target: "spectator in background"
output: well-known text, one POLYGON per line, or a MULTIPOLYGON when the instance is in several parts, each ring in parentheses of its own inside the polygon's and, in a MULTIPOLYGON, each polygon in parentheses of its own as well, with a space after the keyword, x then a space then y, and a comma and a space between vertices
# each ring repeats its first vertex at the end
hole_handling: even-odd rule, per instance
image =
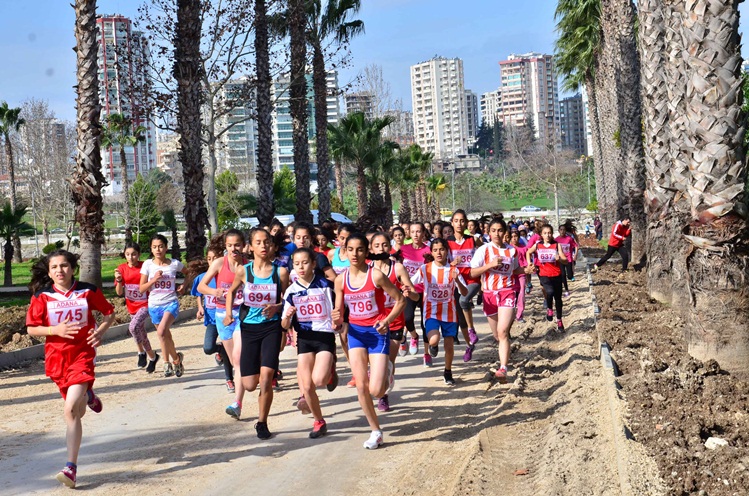
POLYGON ((599 217, 597 216, 596 215, 594 222, 594 226, 596 238, 600 242, 602 238, 602 223, 599 217))

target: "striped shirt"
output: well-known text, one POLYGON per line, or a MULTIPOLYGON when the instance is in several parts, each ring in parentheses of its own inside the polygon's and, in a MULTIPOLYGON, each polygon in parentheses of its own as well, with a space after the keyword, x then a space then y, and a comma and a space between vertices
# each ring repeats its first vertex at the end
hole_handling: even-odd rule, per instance
POLYGON ((445 266, 438 266, 434 261, 421 266, 411 281, 415 284, 423 285, 423 305, 423 315, 424 319, 436 319, 443 322, 457 322, 457 312, 454 295, 456 279, 452 277, 450 273, 452 268, 449 265, 445 266))
POLYGON ((490 269, 482 274, 481 279, 482 287, 482 291, 497 291, 512 288, 517 285, 517 276, 513 275, 514 270, 519 267, 516 249, 510 245, 504 245, 500 247, 492 243, 480 246, 476 251, 472 259, 471 264, 471 268, 478 268, 487 265, 497 258, 502 258, 501 263, 495 268, 490 269))
POLYGON ((294 306, 297 310, 292 319, 294 330, 298 332, 334 332, 332 320, 333 300, 333 284, 324 277, 317 273, 308 288, 303 281, 297 278, 289 287, 284 294, 284 307, 282 315, 285 315, 289 307, 294 306))

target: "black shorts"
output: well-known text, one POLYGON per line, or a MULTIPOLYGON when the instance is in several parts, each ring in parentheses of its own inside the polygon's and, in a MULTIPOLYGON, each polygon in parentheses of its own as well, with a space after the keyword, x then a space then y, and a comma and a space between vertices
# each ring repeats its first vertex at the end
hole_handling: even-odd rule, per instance
POLYGON ((336 355, 336 346, 335 335, 334 333, 326 332, 304 331, 305 332, 297 332, 297 350, 298 354, 312 353, 315 354, 326 351, 336 355))
POLYGON ((402 327, 402 329, 395 331, 389 331, 390 339, 394 341, 401 342, 403 341, 404 334, 404 330, 402 327))
POLYGON ((259 375, 262 366, 278 370, 279 366, 279 357, 281 346, 282 330, 280 320, 257 324, 248 324, 243 322, 240 324, 242 343, 240 362, 240 368, 241 376, 259 375))

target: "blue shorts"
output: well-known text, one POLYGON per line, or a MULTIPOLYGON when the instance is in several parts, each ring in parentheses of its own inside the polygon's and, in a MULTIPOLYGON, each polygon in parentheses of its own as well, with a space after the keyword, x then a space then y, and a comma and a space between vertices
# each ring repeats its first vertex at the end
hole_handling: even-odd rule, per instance
POLYGON ((449 337, 455 338, 458 334, 458 323, 454 322, 446 322, 440 321, 436 319, 430 318, 425 321, 425 333, 428 334, 432 331, 441 329, 441 333, 444 338, 449 337))
POLYGON ((164 316, 165 313, 170 313, 176 319, 178 315, 179 311, 179 302, 176 300, 167 304, 158 306, 150 306, 149 304, 148 310, 151 320, 154 325, 159 325, 164 316))
POLYGON ((228 340, 233 338, 233 333, 240 330, 239 325, 239 307, 234 307, 232 313, 234 320, 230 326, 225 326, 223 322, 226 312, 226 308, 216 308, 215 318, 216 320, 216 326, 219 338, 223 341, 228 340))
POLYGON ((356 348, 366 348, 369 354, 382 354, 389 355, 390 349, 390 343, 389 332, 383 335, 377 332, 374 327, 365 327, 349 323, 348 338, 348 344, 349 350, 356 348))

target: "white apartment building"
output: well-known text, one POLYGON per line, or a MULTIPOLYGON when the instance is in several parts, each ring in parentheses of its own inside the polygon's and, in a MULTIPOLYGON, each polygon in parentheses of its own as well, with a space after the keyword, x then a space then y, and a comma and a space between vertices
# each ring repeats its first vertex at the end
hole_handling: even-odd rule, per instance
POLYGON ((477 94, 470 90, 465 90, 466 113, 467 121, 467 133, 469 141, 468 145, 471 146, 476 139, 478 133, 479 123, 479 106, 477 94))
POLYGON ((558 85, 553 62, 553 56, 534 52, 520 55, 511 54, 506 61, 500 61, 500 68, 502 96, 500 110, 500 118, 505 125, 525 126, 531 118, 535 131, 535 137, 544 144, 559 146, 560 136, 558 85))
MULTIPOLYGON (((147 67, 146 62, 149 56, 148 42, 142 32, 132 30, 131 20, 118 14, 110 15, 97 16, 98 65, 99 95, 101 107, 101 124, 105 125, 106 117, 112 113, 120 113, 132 119, 134 126, 142 126, 146 128, 145 141, 133 147, 125 147, 129 180, 133 181, 138 173, 145 173, 156 166, 156 147, 155 126, 141 104, 145 99, 139 92, 145 85, 147 67)), ((109 184, 102 190, 105 195, 118 194, 121 190, 121 169, 119 150, 102 149, 102 171, 109 184)))
POLYGON ((375 116, 374 97, 371 92, 363 91, 348 93, 344 94, 344 99, 346 110, 346 114, 351 114, 357 112, 362 112, 368 120, 372 120, 375 116))
POLYGON ((502 93, 501 88, 494 91, 483 93, 480 100, 481 120, 482 123, 486 123, 487 126, 493 127, 497 121, 500 111, 502 93))
POLYGON ((451 158, 466 154, 468 142, 468 121, 466 113, 465 92, 462 60, 457 58, 448 59, 443 57, 436 57, 430 60, 415 65, 410 68, 415 141, 427 152, 432 152, 438 160, 451 158))

